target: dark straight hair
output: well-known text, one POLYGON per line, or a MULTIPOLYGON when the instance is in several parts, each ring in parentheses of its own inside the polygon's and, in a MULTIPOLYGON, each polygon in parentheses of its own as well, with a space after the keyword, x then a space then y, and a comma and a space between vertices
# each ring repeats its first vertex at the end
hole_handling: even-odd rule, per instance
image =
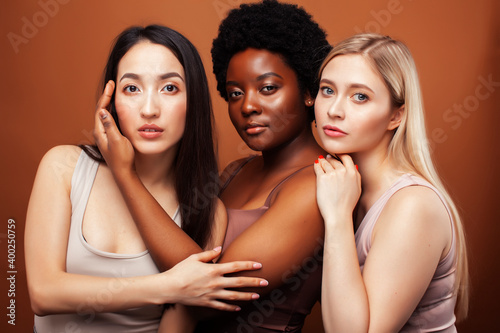
MULTIPOLYGON (((186 38, 176 31, 160 25, 151 25, 144 27, 132 27, 125 30, 116 38, 108 59, 103 78, 102 87, 110 80, 116 81, 118 65, 123 56, 135 45, 140 42, 145 41, 165 46, 174 54, 184 68, 187 94, 187 104, 185 127, 174 162, 175 176, 175 187, 182 220, 182 229, 203 248, 207 243, 211 235, 215 209, 215 202, 218 191, 218 170, 214 147, 213 128, 214 121, 209 90, 206 76, 202 61, 197 50, 186 38)), ((104 162, 97 146, 80 146, 93 159, 104 162)), ((119 121, 115 107, 114 92, 110 104, 110 112, 119 128, 119 121)))

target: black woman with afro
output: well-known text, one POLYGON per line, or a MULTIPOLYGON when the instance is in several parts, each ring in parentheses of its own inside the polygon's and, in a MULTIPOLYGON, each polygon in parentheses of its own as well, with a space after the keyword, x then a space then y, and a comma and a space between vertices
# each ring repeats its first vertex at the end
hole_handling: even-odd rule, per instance
POLYGON ((234 276, 258 276, 270 281, 267 287, 253 289, 261 298, 241 304, 241 312, 217 315, 212 319, 199 322, 196 332, 301 332, 305 319, 320 296, 324 226, 315 199, 316 188, 313 167, 314 160, 324 152, 314 139, 311 126, 314 102, 318 88, 317 77, 319 66, 331 48, 326 39, 326 34, 305 10, 295 5, 267 0, 254 4, 244 4, 230 12, 222 22, 212 47, 213 67, 219 93, 227 101, 229 117, 240 137, 256 154, 230 163, 222 173, 220 197, 227 209, 228 225, 220 262, 239 260, 254 260, 264 265, 260 271, 238 273, 234 276))

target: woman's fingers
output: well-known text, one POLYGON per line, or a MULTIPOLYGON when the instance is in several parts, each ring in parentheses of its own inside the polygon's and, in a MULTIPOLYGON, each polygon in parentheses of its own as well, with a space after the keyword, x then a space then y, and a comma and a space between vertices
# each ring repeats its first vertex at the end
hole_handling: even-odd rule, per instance
POLYGON ((319 160, 316 160, 313 166, 314 170, 315 173, 317 177, 318 177, 324 174, 324 171, 319 162, 319 160))
POLYGON ((221 252, 221 246, 218 246, 212 250, 208 250, 203 252, 194 254, 189 257, 191 258, 198 261, 205 262, 205 263, 210 262, 219 256, 221 252))
POLYGON ((356 169, 356 167, 353 161, 351 156, 347 154, 340 154, 338 156, 342 162, 342 163, 346 169, 356 169))
MULTIPOLYGON (((319 164, 324 173, 329 173, 333 171, 334 171, 334 169, 330 161, 320 156, 318 159, 318 163, 314 163, 317 164, 319 164)), ((327 157, 328 159, 328 156, 327 157)))
POLYGON ((99 113, 100 117, 99 118, 103 128, 105 134, 110 141, 116 141, 121 140, 122 136, 118 129, 118 128, 113 118, 109 112, 105 110, 101 110, 99 113))
POLYGON ((112 118, 107 110, 108 110, 111 100, 115 86, 113 81, 109 81, 106 85, 103 93, 99 99, 96 108, 95 116, 94 133, 94 138, 99 148, 102 149, 107 143, 107 139, 106 129, 102 122, 102 118, 112 118))
POLYGON ((225 303, 220 301, 214 300, 210 301, 204 306, 208 307, 215 308, 213 309, 224 311, 232 311, 232 312, 236 311, 240 311, 241 309, 239 306, 225 303))
POLYGON ((222 289, 214 293, 210 296, 215 300, 232 301, 250 301, 255 300, 260 298, 260 295, 256 293, 250 292, 246 292, 222 289))
POLYGON ((115 82, 111 80, 107 82, 105 87, 103 93, 99 99, 97 105, 97 109, 96 111, 98 112, 103 109, 108 110, 109 110, 109 106, 112 98, 115 86, 115 82))
POLYGON ((226 274, 244 271, 251 270, 256 270, 262 268, 262 264, 256 262, 250 261, 234 261, 236 262, 223 263, 217 264, 217 269, 218 267, 219 274, 226 274))

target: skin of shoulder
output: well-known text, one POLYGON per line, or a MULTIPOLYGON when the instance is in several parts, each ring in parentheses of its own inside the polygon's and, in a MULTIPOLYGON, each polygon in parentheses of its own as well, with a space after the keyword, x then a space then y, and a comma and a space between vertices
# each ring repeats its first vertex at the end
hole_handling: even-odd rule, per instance
POLYGON ((264 291, 255 289, 257 293, 264 294, 283 284, 287 277, 296 272, 305 261, 313 256, 316 251, 323 246, 324 224, 316 202, 316 178, 312 167, 300 171, 284 183, 272 200, 270 207, 262 217, 247 229, 230 244, 221 257, 220 262, 227 262, 237 260, 253 260, 263 264, 263 268, 255 272, 246 272, 240 275, 253 275, 265 278, 269 281, 269 286, 264 291))
POLYGON ((44 294, 43 289, 49 282, 51 275, 42 272, 65 271, 66 250, 69 230, 69 221, 71 214, 71 207, 70 196, 72 175, 81 150, 78 146, 67 146, 58 146, 51 149, 45 154, 40 163, 34 183, 26 218, 25 243, 27 280, 33 309, 37 314, 42 312, 43 304, 37 304, 38 295, 44 294))
POLYGON ((244 158, 238 159, 231 162, 227 165, 221 173, 219 177, 221 186, 228 180, 235 171, 244 161, 248 159, 248 156, 244 158))
POLYGON ((450 218, 444 205, 437 195, 432 189, 422 186, 410 186, 400 190, 393 195, 383 210, 376 223, 372 237, 372 245, 363 269, 363 277, 370 302, 370 330, 377 331, 388 331, 399 330, 409 318, 425 292, 429 285, 439 262, 448 252, 451 246, 452 232, 450 218))
POLYGON ((71 187, 71 178, 82 149, 80 147, 71 145, 60 145, 52 148, 45 154, 40 163, 38 172, 46 172, 50 171, 51 175, 63 183, 69 191, 71 187))

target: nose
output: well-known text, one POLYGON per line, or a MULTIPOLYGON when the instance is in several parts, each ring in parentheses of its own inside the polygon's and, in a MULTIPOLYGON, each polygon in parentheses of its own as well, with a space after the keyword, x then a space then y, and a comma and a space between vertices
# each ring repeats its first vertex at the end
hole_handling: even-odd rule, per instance
POLYGON ((244 95, 241 107, 241 111, 244 116, 248 116, 252 114, 252 113, 259 114, 262 112, 260 105, 258 102, 257 94, 256 93, 251 91, 247 91, 244 95))
POLYGON ((150 91, 145 95, 143 104, 141 108, 141 116, 145 118, 154 118, 159 116, 160 114, 160 109, 159 105, 158 96, 154 91, 150 91))
POLYGON ((343 119, 345 115, 345 109, 344 100, 340 95, 339 97, 333 98, 332 97, 332 102, 328 109, 327 113, 330 118, 339 118, 343 119))

